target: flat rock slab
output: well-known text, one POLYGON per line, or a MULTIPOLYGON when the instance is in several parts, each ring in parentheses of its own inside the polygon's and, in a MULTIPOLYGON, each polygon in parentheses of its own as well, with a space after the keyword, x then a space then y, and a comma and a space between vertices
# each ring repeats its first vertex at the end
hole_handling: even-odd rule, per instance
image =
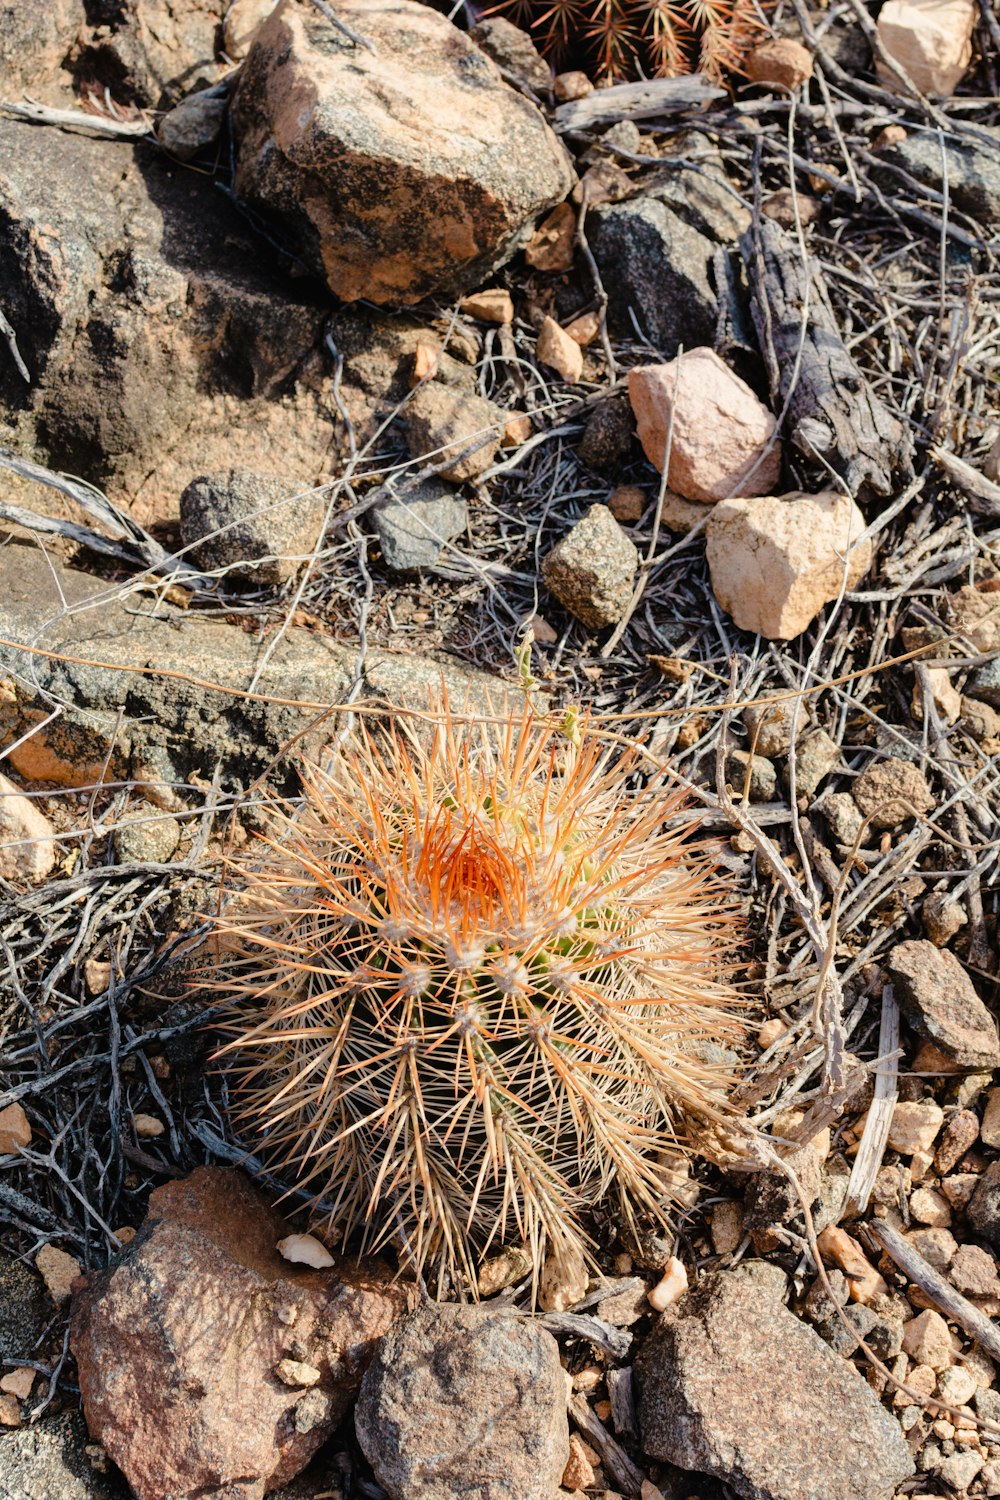
POLYGON ((300 1471, 347 1413, 376 1342, 407 1308, 407 1292, 382 1269, 348 1261, 321 1271, 283 1260, 276 1246, 292 1229, 240 1172, 205 1167, 152 1193, 146 1223, 110 1270, 92 1273, 72 1301, 71 1340, 88 1427, 125 1474, 139 1500, 223 1496, 228 1500, 256 1500, 300 1471))
POLYGON ((665 1313, 635 1363, 640 1392, 639 1413, 644 1451, 682 1468, 716 1475, 747 1500, 887 1500, 915 1469, 899 1426, 855 1370, 765 1288, 744 1274, 722 1272, 706 1277, 686 1298, 665 1313))
MULTIPOLYGON (((15 769, 30 779, 82 786, 104 777, 140 780, 161 805, 176 806, 191 774, 208 783, 221 768, 223 785, 245 787, 279 761, 284 747, 295 738, 294 754, 316 755, 335 735, 343 720, 327 709, 347 699, 357 670, 357 650, 295 627, 289 629, 249 691, 268 644, 223 620, 159 603, 151 593, 120 597, 116 588, 82 572, 59 568, 32 545, 12 542, 0 551, 0 684, 0 745, 11 743, 62 705, 63 714, 10 755, 15 769), (32 645, 37 655, 18 650, 11 643, 32 645)), ((484 711, 502 705, 504 685, 497 679, 450 662, 372 651, 365 662, 364 696, 400 706, 427 709, 444 687, 453 705, 484 711)))
POLYGON ((447 1304, 425 1306, 403 1319, 381 1343, 364 1379, 356 1414, 359 1441, 381 1485, 394 1500, 454 1500, 474 1496, 476 1500, 552 1500, 569 1456, 565 1377, 554 1338, 534 1322, 505 1310, 447 1304))

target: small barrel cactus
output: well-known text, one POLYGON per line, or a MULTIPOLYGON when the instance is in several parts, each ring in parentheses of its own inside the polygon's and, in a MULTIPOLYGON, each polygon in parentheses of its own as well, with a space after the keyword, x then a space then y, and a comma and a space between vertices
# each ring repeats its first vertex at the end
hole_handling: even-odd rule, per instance
POLYGON ((707 847, 673 823, 681 801, 661 783, 640 785, 634 757, 615 758, 587 726, 571 736, 527 707, 500 722, 465 720, 443 709, 428 734, 401 725, 380 738, 362 728, 329 770, 303 769, 304 801, 295 811, 274 804, 272 833, 232 868, 212 985, 228 994, 226 1064, 239 1128, 256 1132, 251 1144, 290 1187, 305 1188, 344 1242, 359 1228, 368 1248, 393 1241, 414 1267, 471 1280, 484 1252, 514 1238, 528 1247, 537 1270, 545 1256, 578 1256, 588 1242, 580 1214, 611 1194, 628 1219, 669 1214, 659 1156, 676 1149, 691 1121, 723 1122, 732 1112, 725 1044, 738 1043, 740 1001, 720 962, 736 919, 707 847))

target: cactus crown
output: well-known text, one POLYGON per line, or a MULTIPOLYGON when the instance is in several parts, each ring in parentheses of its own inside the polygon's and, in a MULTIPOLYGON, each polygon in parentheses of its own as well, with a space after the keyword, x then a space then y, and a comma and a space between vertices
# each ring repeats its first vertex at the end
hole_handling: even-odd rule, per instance
POLYGON ((632 762, 611 763, 598 736, 586 730, 575 745, 528 708, 500 726, 439 715, 429 745, 405 727, 380 744, 363 728, 331 769, 304 771, 305 804, 292 816, 278 804, 262 856, 231 871, 235 894, 222 927, 220 984, 233 1002, 222 1057, 230 1073, 240 1122, 258 1128, 269 1165, 311 1193, 344 1238, 360 1226, 369 1247, 393 1239, 417 1266, 474 1278, 474 1263, 487 1248, 513 1236, 528 1244, 537 1269, 545 1252, 573 1253, 586 1243, 579 1212, 614 1191, 629 1217, 642 1210, 662 1220, 666 1205, 656 1155, 682 1139, 686 1120, 725 1118, 732 1077, 704 1057, 704 1043, 739 1039, 738 998, 721 973, 719 956, 734 918, 707 851, 683 831, 663 829, 680 800, 661 785, 632 785, 632 762))
POLYGON ((746 51, 767 32, 763 12, 770 0, 502 0, 492 8, 529 32, 557 68, 578 67, 599 79, 612 82, 643 76, 675 76, 701 70, 713 83, 724 83, 728 74, 740 71, 746 51))

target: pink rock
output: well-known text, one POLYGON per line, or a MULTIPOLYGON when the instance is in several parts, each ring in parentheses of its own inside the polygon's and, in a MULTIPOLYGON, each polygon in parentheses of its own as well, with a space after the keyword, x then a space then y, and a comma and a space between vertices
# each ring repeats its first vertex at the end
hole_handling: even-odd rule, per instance
POLYGON ((826 603, 837 598, 842 587, 853 588, 866 572, 871 560, 871 542, 858 542, 866 523, 855 502, 838 491, 817 494, 727 500, 711 510, 706 527, 707 555, 715 597, 739 627, 770 639, 789 640, 802 633, 826 603))
POLYGON ((154 1191, 145 1226, 111 1269, 91 1274, 84 1289, 74 1292, 70 1333, 88 1427, 124 1473, 139 1500, 226 1494, 228 1500, 257 1500, 298 1473, 347 1412, 376 1342, 406 1309, 406 1291, 377 1269, 343 1261, 334 1270, 317 1270, 283 1261, 276 1246, 291 1228, 239 1172, 202 1167, 185 1179, 154 1191), (289 1362, 310 1370, 308 1385, 286 1383, 289 1362))
MULTIPOLYGON (((972 53, 971 38, 979 10, 973 0, 886 0, 879 14, 877 28, 879 40, 893 61, 898 63, 911 81, 923 94, 951 96, 969 65, 972 53)), ((877 57, 876 70, 881 81, 898 91, 903 89, 902 80, 877 57)))
POLYGON ((671 489, 686 499, 707 502, 722 501, 736 495, 767 495, 779 482, 782 453, 779 442, 764 453, 775 428, 775 418, 753 392, 710 348, 688 350, 677 359, 661 365, 640 367, 629 372, 628 389, 641 443, 649 461, 662 472, 673 410, 668 482, 671 489))

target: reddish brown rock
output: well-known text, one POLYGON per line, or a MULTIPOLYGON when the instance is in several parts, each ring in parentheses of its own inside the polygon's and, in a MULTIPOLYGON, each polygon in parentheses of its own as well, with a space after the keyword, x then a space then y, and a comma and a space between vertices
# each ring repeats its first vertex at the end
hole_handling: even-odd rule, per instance
POLYGON ((339 0, 337 17, 372 43, 372 51, 345 38, 318 10, 284 0, 257 31, 243 67, 231 114, 237 145, 236 192, 255 208, 278 214, 298 238, 302 255, 344 302, 362 298, 388 304, 413 303, 433 292, 472 290, 526 242, 536 215, 564 198, 574 182, 566 153, 536 107, 504 82, 495 63, 441 14, 412 0, 339 0))
POLYGON ((858 807, 876 829, 892 829, 907 820, 920 817, 934 808, 935 800, 926 778, 916 765, 902 758, 890 757, 869 763, 854 782, 852 792, 858 807))
POLYGON ((204 1167, 152 1193, 147 1223, 111 1269, 93 1274, 73 1298, 71 1337, 88 1427, 127 1477, 139 1500, 225 1494, 228 1500, 255 1500, 298 1473, 346 1413, 376 1343, 406 1308, 406 1292, 377 1269, 344 1262, 334 1270, 315 1270, 283 1261, 276 1246, 290 1228, 241 1173, 204 1167), (309 1386, 287 1385, 288 1359, 319 1373, 309 1386))
POLYGON ((812 77, 813 67, 811 55, 803 45, 790 38, 773 38, 755 47, 748 53, 744 64, 746 75, 751 82, 763 85, 772 85, 791 90, 800 86, 812 77))
POLYGON ((774 489, 780 476, 781 450, 779 442, 767 448, 775 428, 774 417, 753 392, 709 347, 692 349, 670 363, 634 368, 628 375, 629 396, 637 423, 638 435, 648 459, 662 473, 670 434, 668 487, 686 499, 713 503, 738 495, 767 495, 774 489))
POLYGON ((928 940, 920 939, 897 944, 889 956, 887 967, 900 1008, 916 1032, 937 1046, 962 1067, 986 1070, 1000 1066, 1000 1046, 996 1023, 959 960, 950 950, 937 948, 928 940))
POLYGON ((857 1372, 747 1273, 722 1272, 706 1276, 683 1301, 668 1310, 642 1349, 635 1366, 639 1387, 639 1412, 644 1452, 687 1469, 717 1475, 746 1500, 814 1500, 850 1496, 852 1500, 889 1500, 898 1485, 913 1472, 913 1462, 899 1427, 857 1372))

